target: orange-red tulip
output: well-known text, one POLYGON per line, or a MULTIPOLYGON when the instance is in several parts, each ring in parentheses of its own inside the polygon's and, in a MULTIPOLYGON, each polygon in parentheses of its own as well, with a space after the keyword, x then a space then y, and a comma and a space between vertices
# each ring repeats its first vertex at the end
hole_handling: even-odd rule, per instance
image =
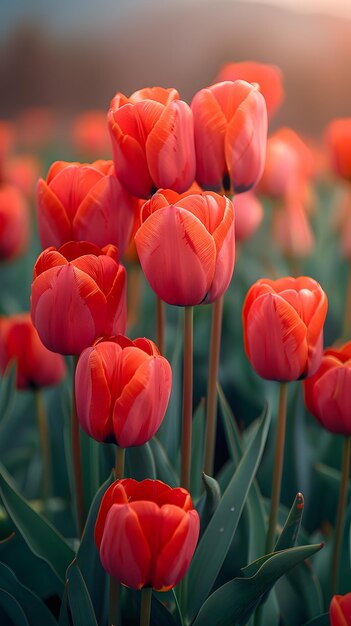
POLYGON ((262 204, 256 196, 253 191, 247 191, 249 192, 239 194, 233 198, 233 202, 235 210, 235 237, 236 241, 241 242, 246 240, 252 237, 262 222, 264 212, 262 204))
POLYGON ((114 167, 112 161, 96 161, 91 164, 70 163, 61 161, 53 164, 50 169, 46 181, 39 179, 37 190, 37 212, 39 236, 43 247, 53 246, 58 247, 69 241, 89 241, 100 247, 110 244, 116 245, 121 255, 128 243, 132 227, 136 200, 124 189, 114 174, 114 167))
POLYGON ((7 182, 16 187, 27 196, 32 197, 34 194, 36 182, 41 172, 41 163, 37 156, 33 154, 24 154, 11 156, 7 159, 4 168, 4 175, 7 182))
POLYGON ((351 436, 351 398, 350 394, 351 384, 351 341, 342 346, 335 348, 330 348, 324 351, 320 366, 316 373, 304 382, 304 388, 306 405, 308 409, 324 427, 329 431, 347 436, 351 436))
POLYGON ((264 98, 256 86, 241 80, 233 82, 222 82, 201 90, 194 96, 191 106, 194 116, 194 123, 196 158, 196 180, 202 188, 216 191, 233 192, 239 193, 247 191, 256 185, 262 175, 265 159, 267 135, 267 110, 264 98))
POLYGON ((330 626, 351 626, 351 593, 348 593, 344 595, 334 595, 331 600, 329 613, 330 617, 330 626))
POLYGON ((21 389, 33 389, 58 384, 65 375, 66 369, 63 357, 48 350, 42 343, 28 313, 24 313, 7 317, 0 317, 0 370, 4 373, 9 363, 16 362, 16 388, 21 389))
POLYGON ((212 302, 221 296, 228 287, 233 272, 235 256, 234 211, 232 202, 227 198, 214 193, 196 194, 184 194, 180 196, 174 192, 161 190, 142 206, 141 225, 135 236, 136 246, 142 268, 151 287, 160 298, 169 304, 188 306, 212 302))
POLYGON ((331 166, 336 175, 348 181, 351 181, 351 117, 349 118, 338 118, 331 121, 326 130, 326 139, 330 157, 331 166))
POLYGON ((146 480, 139 482, 132 479, 117 480, 110 486, 103 497, 95 526, 95 541, 100 553, 101 562, 106 571, 118 581, 127 586, 136 589, 151 587, 159 591, 166 591, 174 587, 186 574, 196 547, 199 533, 199 516, 193 507, 190 495, 184 488, 172 488, 158 480, 146 480))
POLYGON ((261 92, 265 99, 267 107, 268 116, 272 117, 280 106, 284 98, 283 81, 282 73, 279 67, 275 65, 260 63, 252 61, 243 61, 245 62, 228 63, 223 66, 216 78, 216 82, 244 80, 250 83, 257 83, 261 92))
POLYGON ((29 207, 25 198, 19 190, 13 186, 5 185, 0 188, 0 260, 11 260, 19 256, 25 252, 29 242, 31 229, 30 222, 30 212, 29 207))
POLYGON ((159 87, 143 89, 134 93, 128 98, 119 92, 112 100, 108 114, 108 124, 112 141, 113 156, 117 175, 130 193, 138 197, 147 198, 158 188, 169 188, 179 192, 187 190, 195 179, 195 157, 193 127, 193 115, 188 105, 179 99, 179 93, 174 89, 166 89, 159 87))
POLYGON ((100 341, 82 351, 77 365, 75 381, 75 390, 78 418, 83 429, 95 440, 103 442, 113 442, 123 448, 142 445, 151 439, 158 429, 164 416, 170 396, 172 377, 171 368, 167 360, 161 356, 156 346, 152 341, 144 339, 130 340, 123 336, 100 341))
POLYGON ((79 114, 73 121, 71 134, 74 147, 78 152, 86 157, 91 158, 103 157, 105 158, 111 154, 111 148, 109 135, 106 122, 106 112, 103 110, 89 110, 79 114))
POLYGON ((124 333, 126 325, 126 270, 118 261, 118 251, 113 245, 100 249, 89 242, 69 242, 58 250, 52 247, 44 250, 38 258, 34 268, 34 277, 31 296, 31 313, 33 322, 44 345, 50 350, 64 354, 79 354, 99 337, 124 333))
POLYGON ((297 259, 302 259, 307 257, 312 253, 314 246, 314 237, 302 203, 298 193, 296 196, 293 194, 288 197, 280 205, 273 208, 272 219, 272 236, 282 254, 288 258, 297 259))
POLYGON ((259 375, 266 379, 287 382, 312 375, 319 366, 323 349, 323 327, 327 310, 327 297, 319 284, 310 277, 286 277, 276 280, 262 279, 253 284, 249 290, 243 306, 243 320, 245 349, 252 366, 259 375))

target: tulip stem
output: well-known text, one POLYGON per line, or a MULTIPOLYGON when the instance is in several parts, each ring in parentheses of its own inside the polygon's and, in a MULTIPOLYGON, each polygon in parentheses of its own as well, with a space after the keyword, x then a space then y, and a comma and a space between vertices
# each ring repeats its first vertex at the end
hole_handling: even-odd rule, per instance
POLYGON ((337 593, 339 568, 340 568, 340 558, 345 518, 345 512, 347 500, 348 484, 350 469, 351 441, 351 437, 349 436, 344 437, 342 471, 336 521, 332 559, 331 593, 332 596, 337 593))
POLYGON ((151 609, 152 595, 152 587, 144 587, 141 591, 141 599, 140 622, 140 626, 149 626, 150 622, 151 609))
POLYGON ((223 295, 213 303, 212 314, 212 320, 210 346, 208 383, 207 392, 207 405, 206 426, 205 445, 204 468, 204 473, 212 477, 214 468, 215 445, 217 420, 217 385, 220 349, 223 308, 223 295))
POLYGON ((266 543, 266 554, 272 552, 274 545, 276 525, 277 521, 280 497, 283 465, 286 422, 287 394, 287 383, 280 383, 279 404, 277 422, 277 426, 275 451, 273 477, 270 515, 269 519, 266 543))
POLYGON ((80 428, 77 415, 75 395, 75 374, 77 363, 77 357, 73 357, 73 377, 72 400, 72 410, 71 433, 72 457, 73 469, 75 493, 76 517, 78 534, 79 538, 83 531, 85 522, 84 501, 84 492, 82 466, 80 436, 80 428))
POLYGON ((116 479, 121 479, 124 477, 125 455, 125 448, 122 448, 117 445, 116 448, 116 456, 115 471, 115 475, 116 479))
POLYGON ((35 389, 34 394, 38 428, 42 460, 42 479, 43 499, 45 503, 50 495, 51 483, 51 458, 50 443, 47 417, 44 404, 42 391, 39 389, 35 389))
POLYGON ((165 345, 165 304, 158 296, 156 299, 156 326, 157 324, 156 333, 156 343, 161 355, 164 355, 165 345))
POLYGON ((183 403, 182 426, 181 464, 181 486, 190 491, 191 457, 192 427, 193 381, 193 306, 186 306, 184 309, 184 344, 183 367, 183 403))
POLYGON ((139 319, 142 284, 142 272, 139 264, 131 264, 128 268, 127 302, 128 317, 127 318, 127 327, 129 332, 138 323, 139 319))
POLYGON ((110 576, 109 579, 109 626, 121 626, 120 611, 120 605, 121 585, 117 580, 110 576))

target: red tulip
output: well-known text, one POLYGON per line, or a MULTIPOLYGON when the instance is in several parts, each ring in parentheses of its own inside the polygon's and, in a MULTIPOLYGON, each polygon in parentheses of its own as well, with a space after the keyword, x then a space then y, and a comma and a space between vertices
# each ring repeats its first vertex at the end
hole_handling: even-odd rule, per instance
POLYGON ((196 152, 196 180, 203 188, 217 191, 234 192, 238 193, 247 191, 256 185, 262 175, 265 159, 267 135, 267 112, 264 98, 256 86, 241 80, 233 82, 221 82, 199 91, 195 96, 191 105, 194 116, 195 148, 196 152))
POLYGON ((160 355, 156 345, 151 341, 144 339, 130 340, 122 336, 97 342, 94 346, 85 349, 79 359, 76 372, 75 389, 78 418, 83 429, 97 441, 114 443, 124 448, 143 444, 150 440, 159 428, 167 407, 171 390, 172 372, 168 361, 160 355))
POLYGON ((351 383, 351 342, 349 342, 338 348, 330 348, 324 351, 320 366, 316 373, 304 382, 305 401, 308 409, 324 427, 329 431, 347 436, 351 435, 351 399, 350 395, 351 383))
POLYGON ((16 365, 16 388, 21 389, 38 388, 58 384, 65 375, 66 369, 63 357, 48 350, 42 343, 28 313, 24 313, 7 317, 0 317, 0 369, 3 374, 9 363, 14 361, 16 365))
POLYGON ((331 166, 336 175, 348 181, 351 181, 351 117, 349 118, 341 118, 335 119, 327 126, 326 133, 326 139, 330 157, 331 166))
POLYGON ((260 90, 266 101, 268 117, 272 117, 280 106, 284 98, 284 94, 282 82, 282 73, 279 67, 275 65, 260 63, 252 61, 246 61, 244 62, 228 63, 223 66, 216 78, 216 82, 244 80, 250 83, 255 83, 259 85, 260 90))
POLYGON ((142 268, 151 287, 160 298, 170 304, 186 306, 212 302, 221 296, 228 287, 233 271, 235 256, 234 211, 232 202, 227 198, 214 193, 178 195, 174 192, 161 190, 142 206, 141 225, 135 236, 136 246, 142 268))
POLYGON ((136 199, 129 195, 116 178, 112 161, 96 161, 91 164, 69 163, 60 161, 53 164, 50 169, 46 181, 39 179, 37 190, 37 212, 39 235, 41 243, 43 247, 53 246, 58 247, 69 241, 89 241, 101 247, 111 243, 119 248, 120 255, 124 251, 128 243, 132 228, 136 199))
POLYGON ((146 480, 139 482, 132 479, 118 480, 110 486, 103 497, 95 526, 95 541, 100 553, 102 565, 109 574, 123 584, 132 588, 152 587, 159 591, 166 591, 174 587, 186 574, 195 549, 199 533, 199 515, 193 508, 191 497, 184 488, 171 488, 159 480, 146 480))
POLYGON ((264 212, 262 203, 259 200, 255 195, 253 191, 247 191, 249 192, 241 193, 234 197, 233 202, 235 210, 235 237, 236 241, 241 242, 246 240, 252 237, 262 222, 264 212))
POLYGON ((4 166, 4 176, 7 182, 19 189, 24 194, 27 196, 32 197, 35 189, 35 185, 41 170, 41 163, 37 156, 33 154, 15 155, 8 158, 4 166))
POLYGON ((187 104, 179 99, 179 93, 174 89, 166 89, 159 87, 143 89, 134 93, 128 98, 119 92, 112 100, 108 114, 108 124, 112 140, 113 156, 118 177, 132 195, 146 199, 158 188, 169 188, 179 192, 185 191, 193 182, 195 175, 195 159, 192 112, 187 104))
POLYGON ((106 112, 103 110, 89 110, 81 113, 74 119, 72 126, 72 139, 74 147, 78 152, 91 158, 99 156, 104 157, 109 156, 111 152, 110 140, 106 122, 106 112))
POLYGON ((323 347, 323 326, 327 310, 327 297, 318 283, 310 277, 285 277, 274 281, 267 279, 258 280, 249 290, 243 306, 243 320, 245 349, 252 366, 259 375, 266 379, 287 382, 312 375, 318 367, 321 359, 323 347))
POLYGON ((31 229, 30 224, 30 214, 29 207, 26 200, 20 191, 14 187, 9 185, 5 185, 0 188, 0 260, 11 260, 16 258, 25 252, 29 242, 31 229))
POLYGON ((44 345, 52 351, 64 354, 80 354, 83 349, 89 346, 99 337, 114 335, 125 332, 126 320, 126 270, 118 261, 118 251, 113 245, 100 249, 93 244, 85 242, 69 242, 58 250, 52 247, 44 250, 38 258, 34 268, 34 279, 32 284, 31 305, 32 320, 44 345))
POLYGON ((351 593, 348 593, 344 595, 333 595, 330 605, 330 626, 351 626, 351 593))

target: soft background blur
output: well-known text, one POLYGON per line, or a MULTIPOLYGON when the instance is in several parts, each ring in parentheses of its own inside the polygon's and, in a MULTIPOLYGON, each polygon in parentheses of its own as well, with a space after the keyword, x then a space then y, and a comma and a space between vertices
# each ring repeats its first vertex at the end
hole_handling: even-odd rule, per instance
POLYGON ((61 114, 70 115, 89 108, 107 109, 110 99, 117 90, 128 94, 144 86, 160 85, 177 87, 184 99, 190 100, 196 91, 212 82, 221 64, 230 61, 253 60, 278 64, 283 71, 286 99, 271 129, 285 123, 302 132, 316 136, 332 117, 350 115, 351 83, 349 79, 351 52, 351 0, 271 0, 271 4, 244 0, 144 0, 61 0, 57 3, 50 0, 0 0, 0 117, 13 119, 25 107, 52 107, 61 114))

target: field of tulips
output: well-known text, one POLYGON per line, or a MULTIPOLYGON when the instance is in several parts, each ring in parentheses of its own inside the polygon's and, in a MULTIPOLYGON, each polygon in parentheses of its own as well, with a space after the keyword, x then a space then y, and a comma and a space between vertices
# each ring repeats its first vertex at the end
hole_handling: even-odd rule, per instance
POLYGON ((239 63, 223 66, 214 84, 199 91, 188 104, 174 88, 146 87, 128 97, 117 92, 107 112, 84 112, 71 123, 64 149, 70 160, 61 160, 60 126, 48 125, 43 111, 28 116, 30 143, 14 121, 0 120, 0 626, 335 626, 351 625, 351 505, 350 500, 351 408, 351 119, 333 119, 316 142, 286 127, 270 132, 270 124, 285 95, 280 68, 256 63, 239 63))

